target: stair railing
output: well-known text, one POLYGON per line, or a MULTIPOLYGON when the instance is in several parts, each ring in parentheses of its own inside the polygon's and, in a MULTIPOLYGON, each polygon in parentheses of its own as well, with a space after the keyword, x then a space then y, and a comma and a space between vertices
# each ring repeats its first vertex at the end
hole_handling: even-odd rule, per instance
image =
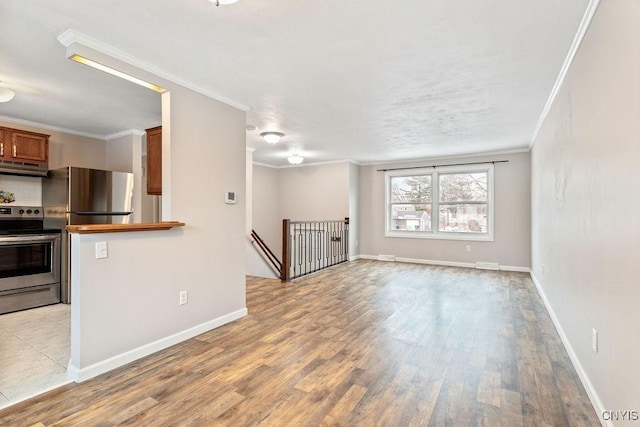
POLYGON ((342 220, 310 221, 292 221, 288 219, 283 219, 282 240, 282 258, 281 281, 287 281, 345 262, 349 260, 349 217, 342 220))
POLYGON ((253 240, 269 262, 274 269, 276 273, 280 278, 282 275, 282 264, 272 251, 269 248, 260 236, 252 228, 251 235, 253 240))

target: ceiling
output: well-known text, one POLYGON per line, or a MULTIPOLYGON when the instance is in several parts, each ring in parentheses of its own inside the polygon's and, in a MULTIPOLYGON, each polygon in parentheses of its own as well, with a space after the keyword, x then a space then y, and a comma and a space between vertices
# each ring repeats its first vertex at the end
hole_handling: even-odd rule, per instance
POLYGON ((297 151, 310 163, 350 159, 362 163, 461 155, 526 149, 588 5, 588 0, 473 0, 407 0, 397 3, 378 0, 321 1, 281 0, 276 2, 241 0, 236 4, 218 7, 206 0, 27 0, 1 0, 0 11, 0 87, 11 87, 17 94, 11 102, 0 104, 0 116, 31 121, 101 138, 129 129, 144 129, 161 123, 159 94, 66 59, 64 47, 56 38, 69 28, 161 69, 167 74, 236 105, 248 105, 247 124, 258 128, 247 132, 247 147, 255 148, 254 161, 277 166, 288 164, 285 157, 297 151), (268 146, 258 134, 271 129, 287 134, 279 144, 268 146))

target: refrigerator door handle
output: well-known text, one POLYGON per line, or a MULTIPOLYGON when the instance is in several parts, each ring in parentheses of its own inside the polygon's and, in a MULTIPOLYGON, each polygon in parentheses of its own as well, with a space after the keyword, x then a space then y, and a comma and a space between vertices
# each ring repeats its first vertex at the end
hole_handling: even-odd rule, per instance
POLYGON ((127 216, 132 214, 133 212, 128 211, 122 212, 111 212, 91 211, 71 211, 66 213, 74 214, 82 216, 127 216))

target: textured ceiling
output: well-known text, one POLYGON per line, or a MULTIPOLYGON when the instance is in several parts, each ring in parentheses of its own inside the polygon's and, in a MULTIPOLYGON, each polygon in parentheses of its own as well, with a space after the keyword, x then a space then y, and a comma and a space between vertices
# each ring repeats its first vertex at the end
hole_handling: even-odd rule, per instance
POLYGON ((520 149, 527 147, 589 1, 585 0, 549 0, 529 1, 469 0, 384 2, 380 0, 362 0, 313 2, 288 0, 273 2, 242 0, 233 5, 217 7, 207 0, 55 0, 1 0, 0 9, 0 85, 14 89, 17 94, 13 101, 0 105, 0 115, 42 123, 101 137, 129 129, 143 129, 160 123, 160 95, 65 59, 65 48, 55 39, 68 28, 78 31, 207 91, 240 105, 248 105, 247 123, 258 128, 247 132, 247 146, 255 148, 254 161, 283 166, 289 153, 299 151, 307 163, 348 159, 365 162, 460 155, 520 149), (264 130, 276 130, 287 134, 281 143, 269 147, 258 135, 264 130))

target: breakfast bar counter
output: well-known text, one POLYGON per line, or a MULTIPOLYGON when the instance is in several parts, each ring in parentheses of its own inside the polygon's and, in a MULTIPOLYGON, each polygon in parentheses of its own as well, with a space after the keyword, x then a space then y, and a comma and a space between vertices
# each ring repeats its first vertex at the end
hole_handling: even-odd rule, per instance
POLYGON ((84 234, 109 233, 124 232, 152 231, 167 230, 177 227, 185 226, 185 223, 177 221, 162 221, 164 222, 148 223, 118 224, 96 224, 74 225, 70 225, 66 226, 66 230, 71 233, 84 234))

